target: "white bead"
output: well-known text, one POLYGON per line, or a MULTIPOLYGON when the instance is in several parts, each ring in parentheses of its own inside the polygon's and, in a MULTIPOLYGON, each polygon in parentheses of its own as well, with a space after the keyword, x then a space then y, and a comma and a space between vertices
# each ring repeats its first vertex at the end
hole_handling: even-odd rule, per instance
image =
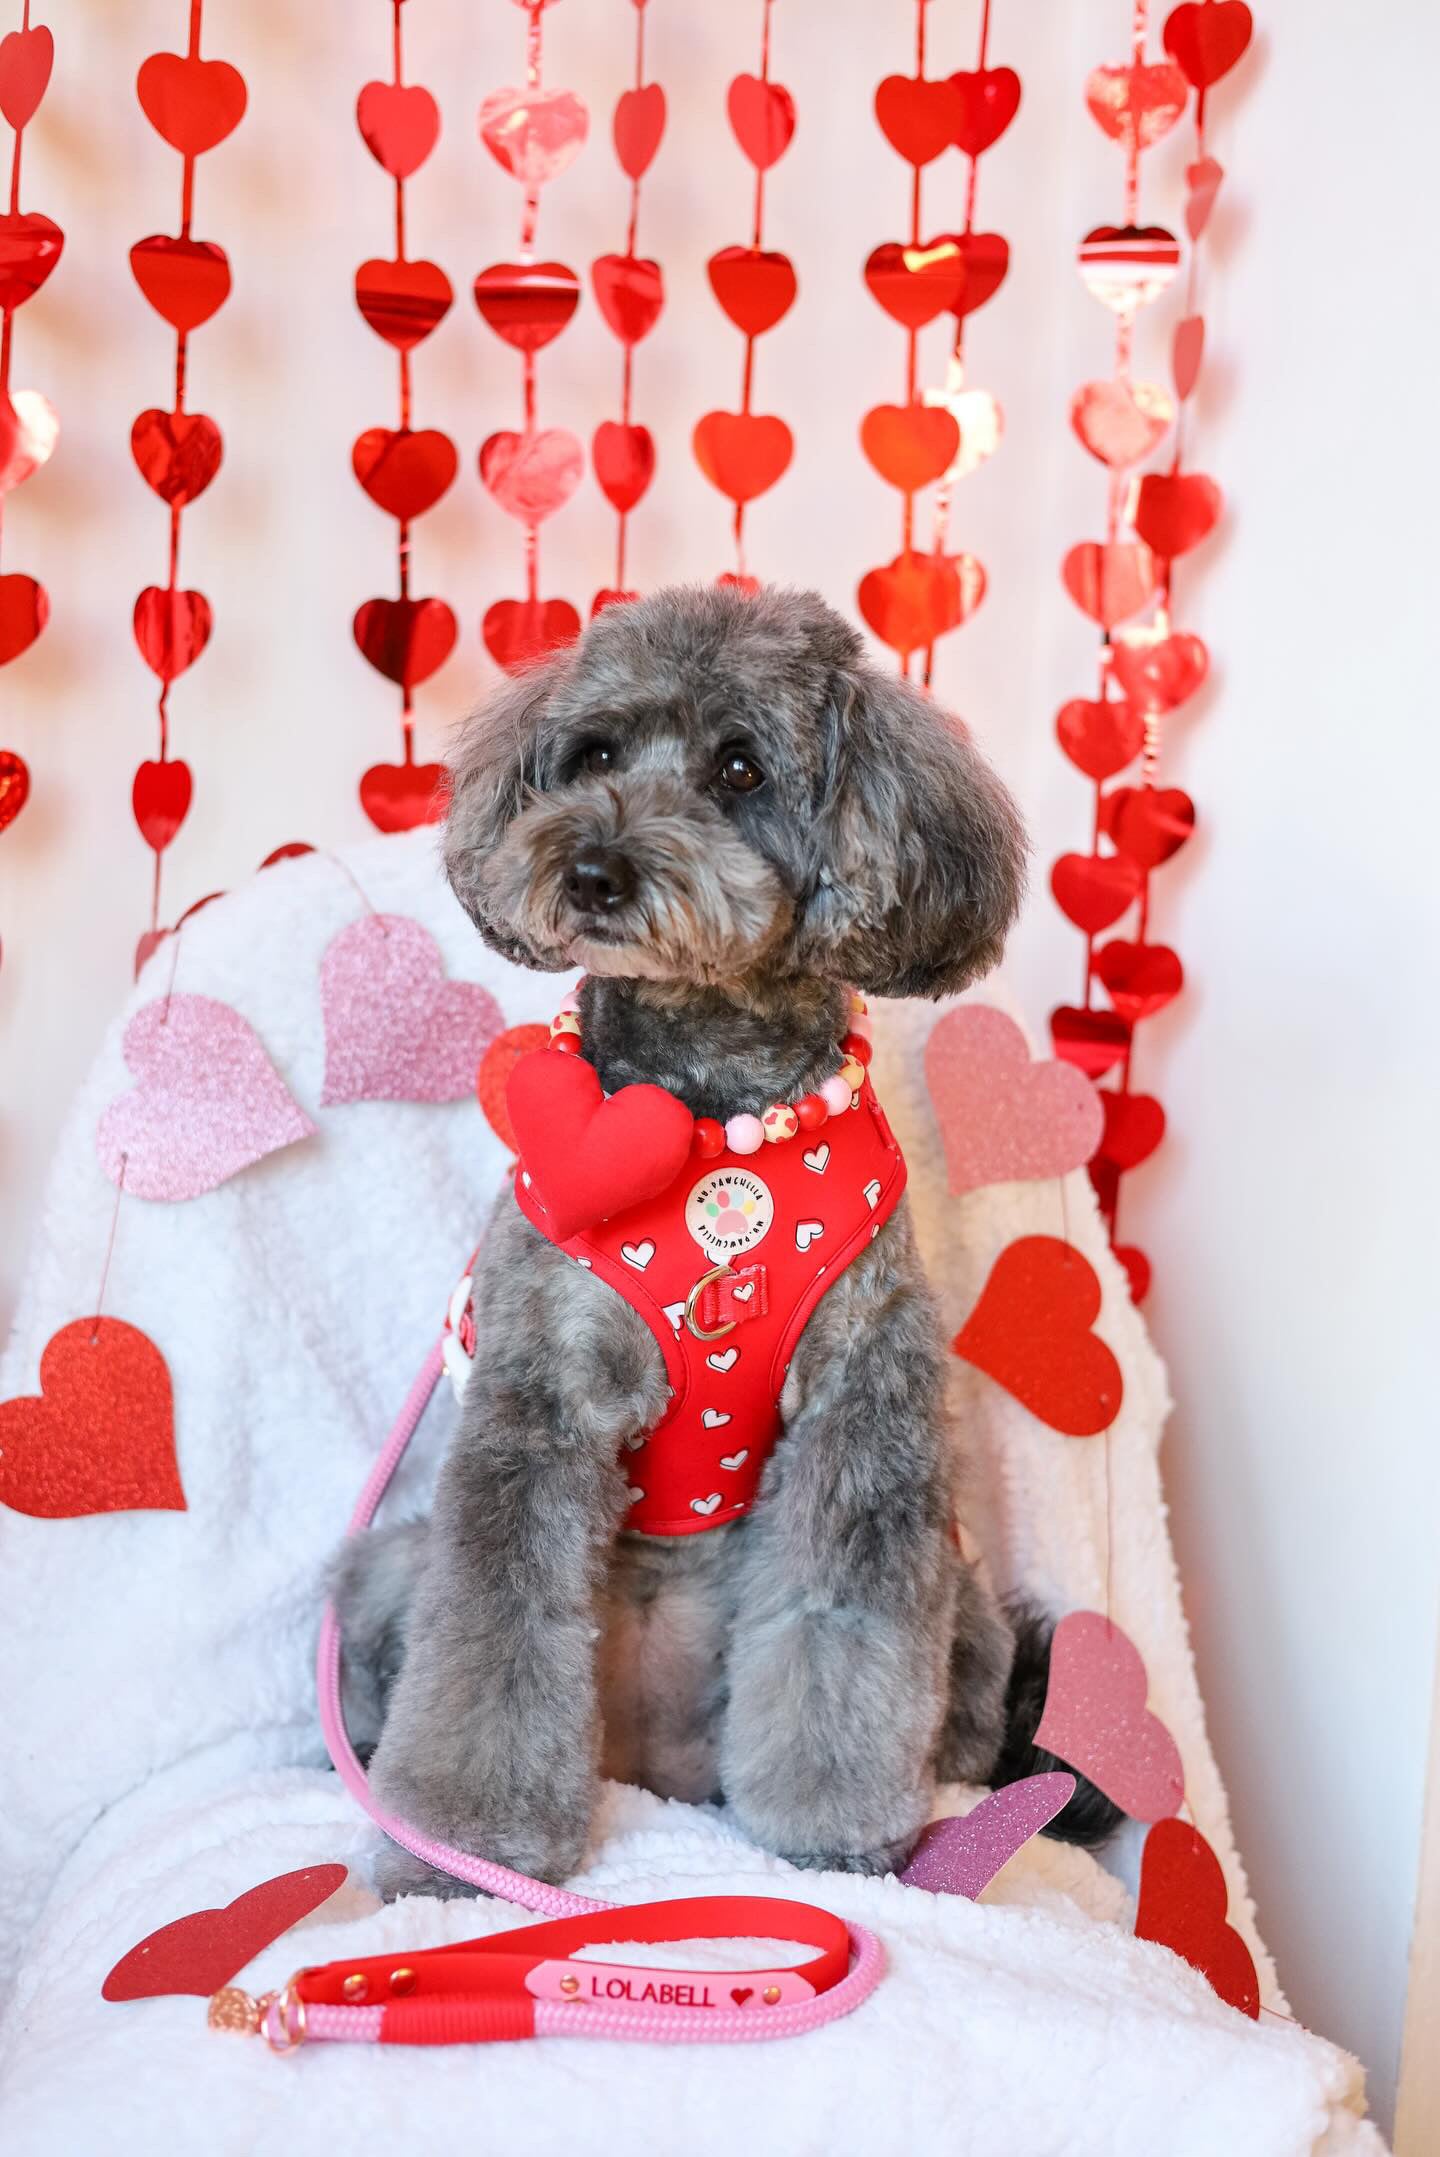
POLYGON ((743 1156, 758 1151, 764 1141, 765 1135, 760 1119, 752 1114, 740 1114, 729 1119, 725 1126, 726 1143, 730 1151, 743 1156))

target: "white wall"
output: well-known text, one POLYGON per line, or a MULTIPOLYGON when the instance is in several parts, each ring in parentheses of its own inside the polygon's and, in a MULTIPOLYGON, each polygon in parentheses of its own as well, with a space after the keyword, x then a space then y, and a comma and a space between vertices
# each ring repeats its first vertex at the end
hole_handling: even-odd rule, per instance
MULTIPOLYGON (((1433 755, 1421 730, 1436 432, 1423 407, 1434 357, 1429 104, 1439 56, 1434 12, 1408 0, 1381 31, 1348 14, 1271 0, 1243 88, 1214 97, 1214 149, 1232 169, 1207 296, 1213 350, 1194 447, 1228 491, 1231 520, 1180 582, 1187 619, 1211 641, 1216 682, 1175 726, 1166 766, 1200 804, 1201 836, 1158 882, 1156 930, 1183 953, 1190 993, 1145 1034, 1140 1074, 1171 1112, 1170 1142, 1126 1187, 1125 1229, 1155 1260, 1151 1316, 1180 1398, 1167 1467, 1204 1681, 1262 1916, 1299 2014, 1366 2057, 1382 2113, 1394 2078, 1436 1620, 1435 1411, 1418 1360, 1434 1239, 1433 755)), ((394 696, 349 644, 353 606, 391 587, 391 528, 354 486, 348 444, 392 410, 394 362, 350 306, 353 266, 387 246, 386 185, 353 132, 354 91, 386 66, 383 0, 209 0, 205 50, 245 69, 252 109, 237 137, 200 167, 196 230, 231 250, 235 297, 193 341, 192 400, 225 428, 226 466, 185 522, 184 574, 215 602, 212 646, 174 693, 175 747, 194 767, 198 803, 166 866, 174 902, 240 878, 279 840, 343 841, 365 829, 352 790, 363 765, 395 751, 394 696)), ((8 1307, 61 1106, 121 989, 148 904, 149 859, 129 823, 130 773, 153 749, 152 686, 129 636, 135 590, 163 577, 164 515, 130 465, 130 420, 166 395, 171 340, 131 285, 127 245, 173 223, 179 168, 126 93, 144 54, 183 41, 182 0, 54 9, 62 58, 26 151, 24 200, 66 225, 62 269, 17 323, 14 383, 45 388, 63 416, 61 452, 8 508, 4 563, 48 582, 55 616, 40 646, 0 676, 0 737, 30 758, 37 795, 0 846, 1 1307, 8 1307)), ((1052 573, 1066 545, 1099 530, 1103 482, 1064 424, 1071 390, 1108 367, 1108 327, 1070 267, 1078 233, 1116 211, 1120 165, 1079 102, 1087 67, 1123 55, 1129 9, 1115 0, 1047 11, 999 0, 992 53, 1025 77, 1021 118, 983 168, 981 219, 1012 238, 1014 272, 970 333, 972 376, 1007 408, 1006 447, 963 491, 956 530, 988 564, 992 590, 974 624, 944 646, 939 689, 971 718, 1028 807, 1037 838, 1037 893, 1012 958, 1035 1022, 1078 986, 1079 946, 1042 889, 1049 860, 1084 832, 1089 793, 1052 744, 1053 711, 1093 679, 1093 637, 1052 573)), ((775 70, 797 93, 800 133, 769 185, 767 237, 797 260, 802 304, 760 349, 755 402, 795 425, 797 462, 749 518, 755 567, 850 602, 858 574, 895 551, 896 503, 858 454, 859 414, 902 390, 902 338, 859 287, 864 253, 904 229, 906 178, 869 116, 874 81, 909 66, 909 8, 786 0, 775 11, 775 70)), ((444 263, 462 297, 417 361, 417 418, 456 432, 463 477, 417 532, 416 581, 461 611, 462 648, 422 695, 422 754, 488 676, 476 631, 484 604, 519 587, 519 535, 480 494, 474 448, 517 414, 518 363, 480 324, 467 295, 474 270, 514 246, 516 193, 475 140, 479 96, 518 73, 520 13, 425 0, 405 9, 411 74, 440 94, 446 135, 410 191, 411 247, 444 263)), ((663 479, 634 522, 633 572, 643 584, 727 567, 725 507, 693 470, 686 443, 697 414, 735 402, 741 343, 709 298, 705 257, 748 233, 748 182, 723 120, 723 84, 753 61, 760 7, 650 0, 652 70, 672 94, 672 131, 647 187, 641 246, 664 261, 671 304, 638 360, 636 413, 660 435, 663 479)), ((542 211, 544 246, 580 266, 621 242, 624 191, 608 152, 608 111, 630 68, 628 0, 573 0, 548 16, 549 74, 593 99, 596 139, 542 211)), ((541 415, 585 434, 614 404, 619 354, 590 303, 541 363, 541 415)), ((590 486, 545 533, 546 589, 583 602, 608 575, 610 514, 590 486)), ((976 0, 932 0, 932 73, 972 63, 976 0)), ((926 180, 931 230, 958 221, 959 159, 926 180)), ((1175 214, 1177 149, 1158 152, 1146 205, 1175 214)), ((1142 339, 1142 372, 1162 369, 1158 323, 1142 339)))

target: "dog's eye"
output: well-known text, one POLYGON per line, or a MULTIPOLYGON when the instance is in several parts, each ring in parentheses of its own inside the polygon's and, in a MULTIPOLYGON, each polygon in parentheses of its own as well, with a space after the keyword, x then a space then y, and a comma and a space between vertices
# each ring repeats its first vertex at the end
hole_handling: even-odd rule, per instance
POLYGON ((593 774, 607 773, 615 769, 618 763, 618 753, 611 742, 597 738, 585 744, 579 751, 575 760, 575 767, 577 771, 593 774))
POLYGON ((718 773, 719 783, 729 791, 742 794, 754 791, 764 783, 764 774, 755 762, 743 751, 734 749, 726 752, 721 761, 718 773))

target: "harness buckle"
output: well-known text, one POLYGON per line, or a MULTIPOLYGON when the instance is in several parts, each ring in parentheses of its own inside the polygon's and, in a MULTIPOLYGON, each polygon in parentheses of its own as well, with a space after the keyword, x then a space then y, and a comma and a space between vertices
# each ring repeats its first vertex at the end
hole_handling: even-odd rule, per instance
POLYGON ((732 1317, 713 1329, 704 1329, 697 1322, 695 1314, 699 1298, 705 1288, 712 1283, 732 1276, 734 1268, 723 1263, 710 1269, 697 1279, 688 1293, 685 1301, 684 1322, 694 1337, 702 1341, 712 1341, 723 1337, 735 1328, 737 1322, 732 1317))

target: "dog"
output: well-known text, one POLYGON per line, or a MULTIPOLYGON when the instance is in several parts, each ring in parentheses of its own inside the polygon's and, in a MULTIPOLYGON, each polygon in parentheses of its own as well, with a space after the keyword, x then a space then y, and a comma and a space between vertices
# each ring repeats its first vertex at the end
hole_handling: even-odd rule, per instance
MULTIPOLYGON (((795 1342, 778 1404, 779 1434, 748 1510, 696 1534, 627 1531, 634 1464, 668 1410, 662 1332, 506 1188, 482 1243, 474 1288, 475 1364, 428 1518, 353 1541, 338 1559, 334 1587, 346 1644, 347 1707, 381 1804, 432 1836, 551 1882, 579 1869, 603 1773, 685 1801, 722 1800, 749 1837, 799 1866, 872 1874, 899 1869, 930 1815, 936 1780, 1003 1781, 1056 1764, 1031 1743, 1043 1700, 1049 1626, 1032 1613, 999 1607, 953 1536, 957 1450, 943 1410, 945 1348, 903 1197, 820 1295, 795 1342)), ((813 594, 673 589, 603 610, 577 643, 505 685, 458 735, 442 846, 450 885, 487 944, 523 966, 585 973, 575 1024, 604 1091, 658 1086, 715 1127, 816 1096, 844 1052, 853 994, 935 998, 961 989, 996 963, 1024 892, 1026 844, 1017 809, 966 733, 908 683, 871 665, 853 628, 813 594)), ((385 1895, 468 1891, 395 1845, 385 1846, 376 1883, 385 1895)), ((1054 1827, 1074 1840, 1098 1841, 1119 1816, 1086 1784, 1054 1827)), ((769 1147, 751 1158, 763 1185, 769 1147)))

